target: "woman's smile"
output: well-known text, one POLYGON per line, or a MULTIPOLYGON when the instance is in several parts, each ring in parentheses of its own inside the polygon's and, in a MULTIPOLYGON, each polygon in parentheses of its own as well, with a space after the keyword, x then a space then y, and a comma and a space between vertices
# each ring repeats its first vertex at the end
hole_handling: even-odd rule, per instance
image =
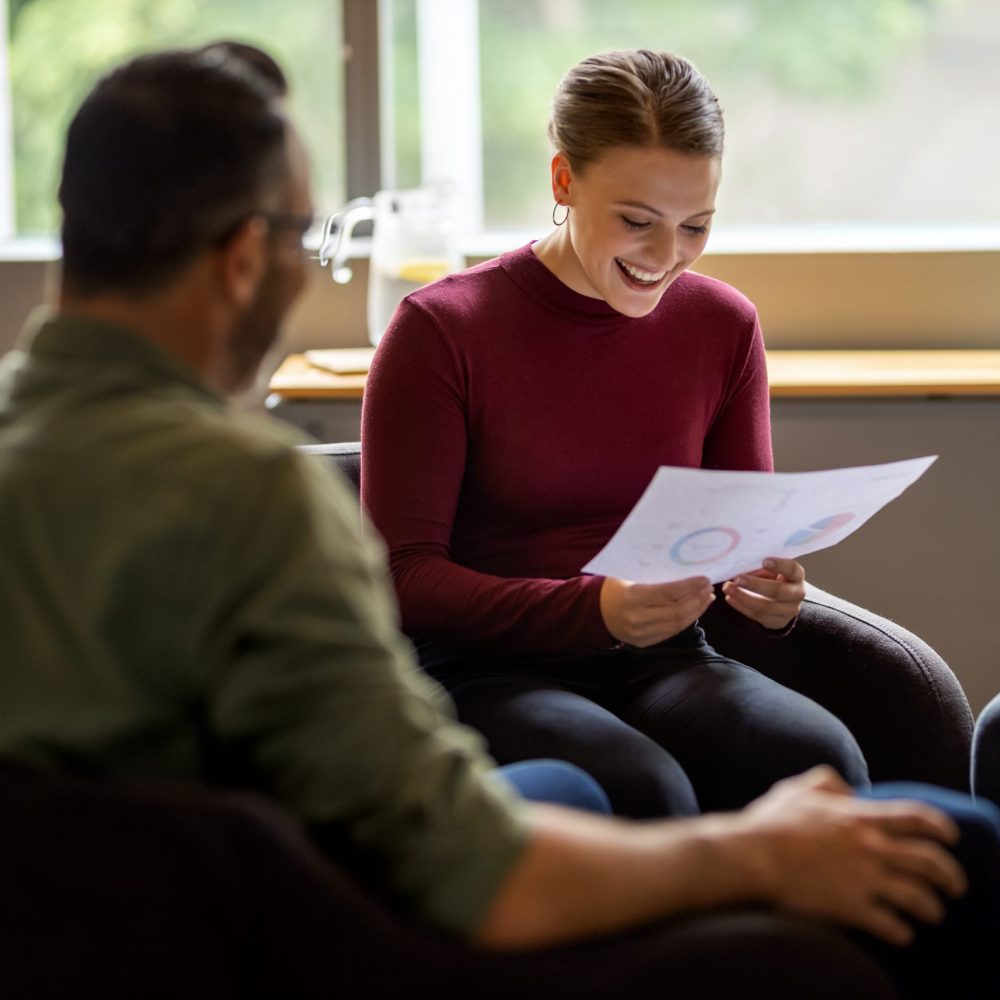
POLYGON ((632 264, 621 258, 615 258, 615 262, 622 273, 627 284, 640 289, 648 289, 655 288, 666 276, 669 272, 665 270, 658 272, 649 271, 632 264))

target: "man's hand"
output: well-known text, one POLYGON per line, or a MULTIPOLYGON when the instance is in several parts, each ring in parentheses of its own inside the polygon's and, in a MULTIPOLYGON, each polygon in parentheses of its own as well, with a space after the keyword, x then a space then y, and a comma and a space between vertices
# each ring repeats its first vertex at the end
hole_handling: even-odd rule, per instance
POLYGON ((722 589, 726 602, 736 610, 768 629, 783 629, 798 615, 805 593, 805 570, 796 560, 780 558, 769 558, 764 560, 762 569, 738 577, 723 584, 722 589))
POLYGON ((759 871, 764 880, 764 898, 785 909, 822 918, 831 918, 866 931, 893 944, 904 945, 913 938, 911 919, 934 924, 943 918, 945 910, 941 895, 960 896, 967 888, 965 876, 952 855, 941 845, 955 842, 959 833, 949 816, 919 802, 867 800, 853 796, 849 787, 829 767, 817 767, 802 775, 780 782, 739 814, 740 822, 760 860, 759 871))
POLYGON ((650 646, 676 635, 689 626, 703 614, 715 598, 710 581, 704 577, 696 577, 671 583, 655 584, 642 584, 609 577, 603 583, 600 596, 601 613, 608 631, 618 640, 639 647, 650 646))

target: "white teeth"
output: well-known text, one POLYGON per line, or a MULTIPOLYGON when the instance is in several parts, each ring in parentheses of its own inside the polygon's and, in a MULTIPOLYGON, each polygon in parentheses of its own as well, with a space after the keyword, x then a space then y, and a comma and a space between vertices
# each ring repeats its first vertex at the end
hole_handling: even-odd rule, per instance
POLYGON ((648 283, 655 283, 660 281, 666 275, 665 271, 658 274, 644 271, 637 268, 620 259, 616 259, 617 263, 632 277, 637 280, 648 283))

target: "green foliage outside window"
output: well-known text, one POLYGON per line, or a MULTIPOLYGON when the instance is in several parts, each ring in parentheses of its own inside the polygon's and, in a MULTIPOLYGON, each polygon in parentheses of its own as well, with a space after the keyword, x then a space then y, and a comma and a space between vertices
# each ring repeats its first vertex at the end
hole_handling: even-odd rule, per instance
MULTIPOLYGON (((1000 190, 976 165, 996 158, 968 151, 955 138, 991 136, 989 80, 975 90, 953 78, 974 70, 963 49, 939 67, 930 47, 940 24, 952 13, 988 11, 995 0, 629 0, 479 0, 484 182, 487 225, 495 228, 536 227, 548 218, 546 123, 551 96, 563 71, 592 51, 642 46, 679 52, 692 59, 712 82, 727 113, 729 148, 720 217, 739 223, 837 220, 844 216, 840 191, 846 191, 855 220, 873 222, 907 219, 917 205, 916 221, 1000 219, 1000 190), (945 191, 936 179, 954 174, 966 178, 961 188, 945 191)), ((343 205, 343 124, 340 46, 341 16, 339 0, 69 0, 8 0, 14 127, 17 230, 23 234, 53 232, 58 222, 54 194, 63 134, 72 111, 97 75, 129 55, 142 50, 229 37, 260 44, 276 56, 292 77, 293 111, 312 154, 318 211, 332 211, 343 205)), ((392 8, 394 184, 401 187, 420 183, 420 131, 415 0, 393 0, 392 8)), ((992 64, 996 61, 989 36, 964 40, 992 64)))
POLYGON ((287 5, 261 0, 8 0, 10 57, 15 157, 16 227, 19 234, 52 233, 59 227, 55 197, 63 137, 72 113, 98 76, 130 55, 157 48, 194 45, 225 37, 260 45, 277 57, 291 79, 293 112, 301 127, 312 159, 318 210, 334 210, 343 200, 343 130, 339 3, 334 0, 298 0, 287 5))
MULTIPOLYGON (((545 131, 551 97, 563 72, 589 54, 613 49, 642 47, 679 53, 693 61, 711 82, 725 109, 730 126, 744 124, 764 105, 780 101, 820 108, 861 109, 876 102, 901 62, 924 44, 936 13, 963 0, 633 0, 626 4, 607 0, 480 0, 485 185, 488 219, 538 223, 546 218, 550 201, 545 180, 549 152, 545 131), (531 206, 524 192, 538 192, 537 203, 531 206)), ((748 184, 760 180, 746 173, 748 184)))

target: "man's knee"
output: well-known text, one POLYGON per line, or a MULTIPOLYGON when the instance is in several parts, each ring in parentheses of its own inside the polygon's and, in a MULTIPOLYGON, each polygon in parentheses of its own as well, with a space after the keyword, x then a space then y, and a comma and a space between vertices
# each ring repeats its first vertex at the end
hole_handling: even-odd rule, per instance
POLYGON ((600 814, 611 814, 612 808, 609 799, 603 788, 591 775, 581 768, 566 761, 551 759, 521 761, 501 767, 497 773, 512 785, 526 800, 551 803, 600 814))

